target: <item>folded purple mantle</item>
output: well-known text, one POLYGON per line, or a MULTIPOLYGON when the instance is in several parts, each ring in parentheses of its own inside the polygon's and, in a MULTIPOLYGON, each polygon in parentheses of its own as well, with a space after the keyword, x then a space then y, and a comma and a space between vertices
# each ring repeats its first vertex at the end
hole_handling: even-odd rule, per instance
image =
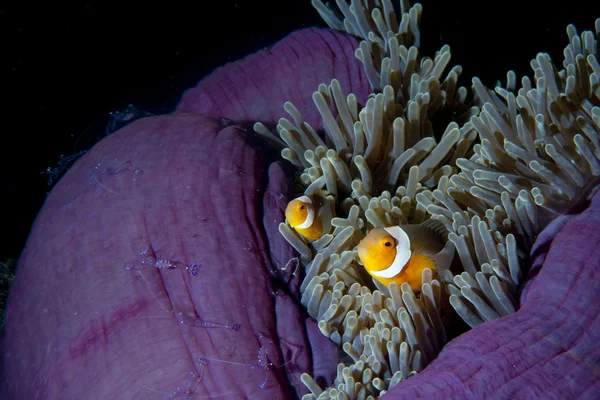
POLYGON ((600 392, 600 231, 600 191, 588 205, 582 205, 583 211, 560 217, 554 221, 539 235, 532 251, 532 268, 521 299, 521 308, 515 314, 482 324, 448 343, 438 357, 421 373, 399 385, 384 398, 395 399, 434 398, 513 399, 597 399, 600 392))
POLYGON ((362 105, 371 91, 362 65, 353 55, 359 43, 356 38, 330 30, 313 28, 294 32, 270 48, 258 52, 240 61, 228 64, 215 70, 209 77, 203 80, 195 87, 185 92, 176 111, 226 117, 240 123, 254 123, 259 121, 268 126, 274 126, 281 117, 292 119, 283 108, 285 102, 290 100, 306 120, 317 130, 322 129, 322 119, 312 99, 312 95, 322 83, 329 84, 333 78, 338 80, 345 95, 354 93, 362 105))
POLYGON ((277 231, 293 182, 291 171, 267 158, 265 148, 258 144, 252 133, 222 117, 245 121, 261 120, 273 126, 286 100, 296 103, 313 126, 321 126, 313 109, 308 106, 312 87, 333 77, 332 73, 344 66, 337 76, 343 87, 365 98, 368 91, 361 70, 346 68, 357 40, 329 31, 308 30, 238 63, 220 69, 186 94, 191 113, 183 112, 184 100, 179 114, 142 119, 131 124, 103 140, 77 162, 52 191, 37 218, 20 261, 7 312, 5 350, 0 393, 11 399, 181 399, 217 396, 222 398, 287 399, 307 392, 298 375, 307 371, 330 380, 337 364, 337 349, 318 330, 296 302, 299 277, 293 264, 286 266, 295 253, 277 231), (281 81, 278 71, 285 60, 294 90, 270 93, 281 81), (314 75, 306 88, 294 81, 309 61, 314 75), (216 91, 244 72, 248 76, 224 93, 216 91), (253 112, 242 113, 226 104, 257 104, 253 112), (265 97, 257 99, 256 82, 260 83, 265 97), (214 99, 195 104, 188 99, 214 99), (247 78, 260 72, 264 77, 247 78), (203 117, 194 112, 215 114, 203 117))
MULTIPOLYGON (((353 55, 358 40, 330 31, 312 29, 295 33, 269 49, 219 69, 185 94, 176 115, 139 120, 107 138, 81 159, 55 187, 37 219, 23 253, 8 309, 3 382, 11 399, 124 399, 209 398, 287 399, 306 392, 298 378, 303 371, 330 378, 336 364, 335 349, 320 336, 293 298, 297 280, 291 268, 283 269, 294 253, 277 231, 291 189, 291 178, 279 162, 271 164, 245 127, 256 120, 272 126, 284 115, 283 102, 292 101, 311 125, 318 129, 322 124, 310 97, 319 84, 338 78, 345 93, 354 92, 362 103, 369 91, 362 67, 353 55), (216 116, 242 123, 239 127, 216 116), (172 268, 155 268, 171 262, 172 268)), ((529 283, 518 314, 483 324, 449 343, 437 359, 418 375, 397 386, 384 398, 592 398, 599 391, 598 308, 599 196, 581 214, 556 221, 537 240, 533 269, 537 274, 529 283)))

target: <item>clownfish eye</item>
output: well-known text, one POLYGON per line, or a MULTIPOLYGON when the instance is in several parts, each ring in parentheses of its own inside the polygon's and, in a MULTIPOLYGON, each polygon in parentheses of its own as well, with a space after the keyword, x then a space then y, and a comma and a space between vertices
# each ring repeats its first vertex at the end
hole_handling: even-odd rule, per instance
POLYGON ((302 210, 306 209, 306 206, 305 205, 301 205, 300 208, 300 210, 302 210))
POLYGON ((389 241, 386 241, 384 244, 385 247, 391 247, 392 245, 393 244, 389 241))

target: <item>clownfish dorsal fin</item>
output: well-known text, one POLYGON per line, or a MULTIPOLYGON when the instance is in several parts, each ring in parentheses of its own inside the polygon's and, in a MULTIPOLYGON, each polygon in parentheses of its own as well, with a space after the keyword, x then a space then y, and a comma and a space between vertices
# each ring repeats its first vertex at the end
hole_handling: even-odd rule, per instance
POLYGON ((444 242, 448 242, 448 236, 449 232, 445 225, 440 221, 436 219, 431 218, 421 224, 421 226, 428 229, 440 238, 444 242))

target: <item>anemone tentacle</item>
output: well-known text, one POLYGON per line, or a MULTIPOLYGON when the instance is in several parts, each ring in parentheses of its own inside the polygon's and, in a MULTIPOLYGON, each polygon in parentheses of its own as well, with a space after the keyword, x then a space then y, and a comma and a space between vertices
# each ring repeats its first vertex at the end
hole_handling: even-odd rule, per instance
POLYGON ((400 1, 400 16, 396 16, 390 1, 336 0, 342 17, 319 0, 313 0, 313 5, 330 27, 362 38, 355 55, 362 63, 373 92, 363 106, 353 94, 345 95, 338 81, 320 85, 312 97, 324 123, 323 136, 305 122, 297 109, 289 102, 283 106, 291 119, 281 118, 274 133, 258 122, 254 130, 281 151, 282 157, 298 167, 299 195, 318 196, 335 205, 336 215, 331 220, 331 229, 315 242, 304 238, 283 222, 280 231, 299 253, 306 275, 301 287, 302 303, 323 334, 342 347, 346 355, 331 388, 323 389, 306 373, 301 378, 311 392, 304 399, 377 398, 393 387, 423 369, 436 356, 446 341, 445 323, 449 308, 470 327, 514 313, 518 308, 518 289, 530 246, 537 235, 552 218, 564 212, 596 188, 600 174, 600 69, 599 56, 600 18, 595 22, 595 34, 588 30, 579 35, 573 25, 566 27, 569 40, 560 71, 547 54, 541 53, 531 62, 534 78, 523 77, 519 89, 514 71, 508 71, 505 87, 487 88, 475 77, 470 91, 456 83, 463 70, 459 65, 449 68, 450 48, 444 45, 432 58, 419 56, 421 5, 400 1), (431 218, 440 221, 446 228, 447 240, 455 247, 459 268, 445 271, 438 277, 428 268, 423 273, 421 293, 414 293, 408 284, 384 286, 367 275, 357 255, 357 245, 371 229, 421 223, 431 218), (442 110, 459 116, 441 132, 436 132, 432 122, 442 110))

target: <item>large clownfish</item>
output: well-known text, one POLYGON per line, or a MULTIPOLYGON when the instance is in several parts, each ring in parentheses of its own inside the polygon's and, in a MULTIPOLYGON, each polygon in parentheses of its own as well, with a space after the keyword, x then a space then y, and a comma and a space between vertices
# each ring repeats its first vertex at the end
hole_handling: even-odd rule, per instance
POLYGON ((309 240, 314 241, 319 239, 325 234, 329 233, 331 226, 332 211, 330 203, 328 199, 317 196, 310 196, 303 195, 289 202, 286 208, 285 213, 286 218, 290 226, 303 237, 309 240))
POLYGON ((406 281, 414 291, 419 292, 421 288, 423 270, 429 268, 435 273, 441 274, 444 270, 449 269, 454 257, 454 246, 444 238, 445 227, 438 220, 429 220, 422 224, 416 225, 406 225, 371 229, 367 235, 358 245, 358 255, 368 273, 374 278, 386 286, 395 281, 399 286, 406 281))

